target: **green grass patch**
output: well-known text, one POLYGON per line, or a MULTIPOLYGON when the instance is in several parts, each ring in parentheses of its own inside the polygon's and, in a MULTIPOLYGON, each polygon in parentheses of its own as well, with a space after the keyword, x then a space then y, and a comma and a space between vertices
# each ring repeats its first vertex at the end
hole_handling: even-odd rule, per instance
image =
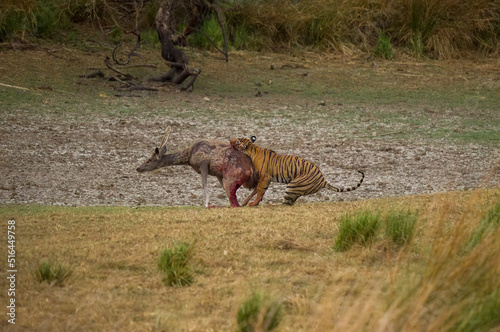
POLYGON ((190 265, 190 261, 192 257, 192 253, 194 246, 194 242, 190 243, 176 243, 171 247, 167 247, 162 251, 157 263, 158 268, 164 274, 162 280, 167 286, 188 286, 192 284, 194 280, 190 265))
POLYGON ((39 264, 35 270, 34 275, 35 280, 41 283, 46 282, 53 285, 62 286, 72 274, 72 269, 65 265, 56 262, 48 261, 44 261, 39 264))
POLYGON ((201 33, 197 31, 188 36, 187 40, 190 46, 205 50, 210 50, 214 49, 214 42, 216 46, 223 50, 224 48, 224 39, 221 28, 218 22, 217 18, 215 13, 208 18, 203 21, 203 25, 198 29, 203 32, 201 33))
POLYGON ((492 234, 500 225, 500 199, 494 206, 494 207, 489 210, 484 217, 482 217, 478 225, 472 234, 469 242, 467 246, 469 250, 475 247, 480 243, 483 238, 492 234))
POLYGON ((343 216, 340 222, 337 238, 334 245, 334 249, 337 251, 344 251, 357 244, 364 245, 368 244, 373 239, 380 224, 381 219, 380 214, 367 211, 363 211, 355 214, 343 216))
POLYGON ((158 37, 157 32, 155 29, 148 29, 141 31, 141 48, 142 46, 154 48, 161 49, 161 44, 158 37))
POLYGON ((3 10, 0 4, 0 40, 8 40, 16 36, 22 38, 29 36, 37 38, 46 37, 53 37, 58 32, 68 29, 70 26, 70 19, 68 15, 67 8, 62 1, 48 0, 40 0, 36 1, 24 1, 28 4, 18 3, 8 6, 3 10))
POLYGON ((385 33, 381 32, 377 40, 376 48, 375 48, 374 52, 375 56, 380 57, 380 58, 390 60, 394 58, 394 56, 393 49, 391 44, 390 39, 385 33))
POLYGON ((409 242, 413 237, 414 232, 416 223, 418 218, 418 214, 410 211, 393 210, 387 213, 385 217, 386 227, 386 233, 387 237, 391 239, 395 243, 399 245, 403 245, 409 242))

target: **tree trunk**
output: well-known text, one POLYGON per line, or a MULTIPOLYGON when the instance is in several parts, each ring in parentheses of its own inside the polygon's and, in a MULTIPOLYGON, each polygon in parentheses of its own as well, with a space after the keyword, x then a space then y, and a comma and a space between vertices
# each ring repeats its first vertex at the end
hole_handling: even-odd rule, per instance
POLYGON ((201 72, 199 68, 188 68, 188 57, 179 49, 175 48, 176 45, 185 43, 185 39, 192 30, 187 28, 179 35, 175 34, 174 4, 176 0, 164 0, 160 6, 155 19, 156 30, 162 46, 161 53, 163 58, 171 67, 170 71, 165 74, 151 78, 150 80, 154 81, 171 82, 180 85, 189 77, 185 84, 181 86, 181 90, 186 90, 193 86, 194 81, 201 72))

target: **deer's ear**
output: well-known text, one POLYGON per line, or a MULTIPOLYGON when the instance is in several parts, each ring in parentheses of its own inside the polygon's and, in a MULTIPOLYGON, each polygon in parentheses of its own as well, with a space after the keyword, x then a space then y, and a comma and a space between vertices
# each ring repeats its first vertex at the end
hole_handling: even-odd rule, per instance
POLYGON ((156 147, 154 153, 155 155, 159 155, 159 151, 160 152, 158 147, 156 147))
POLYGON ((251 136, 251 141, 253 144, 256 140, 256 136, 251 136))

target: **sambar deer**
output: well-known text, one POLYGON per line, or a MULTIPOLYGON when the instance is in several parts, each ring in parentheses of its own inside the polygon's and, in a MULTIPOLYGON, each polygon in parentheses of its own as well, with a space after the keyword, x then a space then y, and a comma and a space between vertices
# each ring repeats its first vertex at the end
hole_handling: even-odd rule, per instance
POLYGON ((138 167, 137 171, 141 173, 155 170, 161 168, 176 165, 182 165, 191 166, 195 171, 201 175, 205 196, 205 206, 209 207, 209 196, 207 188, 207 176, 211 175, 217 178, 226 192, 232 207, 240 207, 236 195, 236 191, 242 186, 248 189, 254 189, 258 182, 258 174, 253 166, 251 159, 243 153, 232 148, 229 142, 223 142, 215 140, 201 140, 188 147, 183 150, 176 152, 167 154, 167 143, 171 132, 168 128, 159 147, 156 147, 151 157, 138 167))

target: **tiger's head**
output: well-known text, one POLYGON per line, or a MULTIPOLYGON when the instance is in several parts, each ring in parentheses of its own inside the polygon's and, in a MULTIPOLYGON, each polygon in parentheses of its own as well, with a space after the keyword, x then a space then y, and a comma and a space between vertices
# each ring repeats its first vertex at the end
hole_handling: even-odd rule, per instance
POLYGON ((231 143, 232 147, 239 151, 244 152, 256 141, 256 137, 252 135, 250 139, 244 138, 237 138, 232 140, 231 143))

